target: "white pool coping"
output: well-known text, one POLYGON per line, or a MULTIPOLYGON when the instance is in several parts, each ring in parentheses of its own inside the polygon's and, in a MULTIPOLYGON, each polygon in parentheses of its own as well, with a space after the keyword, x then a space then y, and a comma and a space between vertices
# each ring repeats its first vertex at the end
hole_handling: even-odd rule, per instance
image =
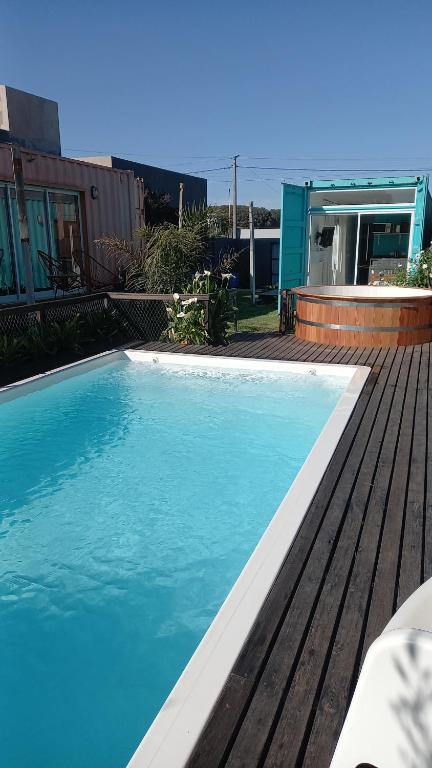
POLYGON ((10 400, 53 384, 60 380, 101 366, 125 357, 135 362, 277 372, 306 373, 311 375, 344 376, 351 374, 348 384, 287 493, 210 626, 165 702, 128 764, 129 768, 184 768, 197 742, 250 631, 286 557, 367 379, 371 368, 363 366, 351 366, 174 353, 160 353, 131 349, 121 351, 113 350, 10 385, 0 389, 0 402, 10 400))

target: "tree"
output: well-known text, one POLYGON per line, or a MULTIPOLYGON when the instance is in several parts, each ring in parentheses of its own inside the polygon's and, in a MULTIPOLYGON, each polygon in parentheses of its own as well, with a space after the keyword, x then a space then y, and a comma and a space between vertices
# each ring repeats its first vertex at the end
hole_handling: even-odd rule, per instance
MULTIPOLYGON (((268 209, 264 207, 254 207, 254 223, 256 228, 278 228, 280 225, 280 209, 268 209)), ((219 224, 220 235, 230 235, 229 207, 226 205, 209 206, 208 211, 209 215, 219 224)), ((237 208, 237 224, 239 228, 249 228, 249 219, 248 206, 240 205, 237 208)))
POLYGON ((171 205, 171 196, 168 194, 155 192, 145 186, 144 195, 144 199, 146 219, 147 225, 152 226, 162 224, 166 222, 173 224, 178 223, 178 210, 171 205))

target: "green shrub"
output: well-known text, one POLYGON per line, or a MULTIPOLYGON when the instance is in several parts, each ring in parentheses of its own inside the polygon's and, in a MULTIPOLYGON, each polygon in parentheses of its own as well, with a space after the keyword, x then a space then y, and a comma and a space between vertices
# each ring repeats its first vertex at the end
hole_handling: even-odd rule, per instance
POLYGON ((171 305, 167 307, 168 321, 168 327, 163 333, 161 338, 166 339, 172 342, 177 342, 183 344, 194 344, 198 345, 205 344, 207 340, 207 334, 205 326, 205 310, 203 304, 198 302, 196 298, 181 300, 176 292, 173 296, 174 301, 171 305))
POLYGON ((202 273, 196 273, 192 281, 181 293, 186 294, 196 294, 188 299, 181 300, 178 293, 173 294, 173 303, 167 307, 168 321, 168 329, 162 334, 162 338, 185 344, 203 344, 207 342, 214 344, 226 344, 227 340, 229 323, 237 310, 233 307, 228 287, 231 274, 223 274, 218 276, 207 270, 202 273), (210 296, 208 307, 208 325, 206 329, 204 304, 200 302, 197 296, 206 294, 210 296))
POLYGON ((125 336, 127 332, 123 322, 115 312, 108 309, 95 313, 89 313, 83 316, 79 314, 69 320, 47 324, 35 324, 25 332, 14 336, 4 334, 0 335, 0 365, 6 366, 21 360, 33 360, 46 357, 53 357, 59 353, 69 351, 78 352, 82 351, 83 347, 93 342, 108 341, 125 336))
POLYGON ((80 337, 83 343, 105 340, 112 340, 123 337, 127 334, 127 330, 121 318, 115 310, 105 308, 101 311, 87 313, 82 316, 82 322, 81 326, 80 337))
POLYGON ((12 337, 5 334, 0 334, 0 364, 6 366, 10 365, 11 363, 15 362, 23 356, 24 350, 23 340, 22 337, 12 337))
POLYGON ((402 286, 426 288, 432 289, 432 246, 421 251, 412 266, 408 271, 404 268, 399 268, 391 278, 390 282, 395 285, 402 286))

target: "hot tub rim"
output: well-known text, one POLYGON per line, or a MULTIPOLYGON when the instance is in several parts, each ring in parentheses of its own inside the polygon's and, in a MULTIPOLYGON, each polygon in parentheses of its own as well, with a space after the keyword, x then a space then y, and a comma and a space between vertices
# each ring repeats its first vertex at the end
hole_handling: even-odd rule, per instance
MULTIPOLYGON (((420 288, 402 288, 407 291, 406 295, 401 294, 397 295, 388 295, 376 293, 372 295, 360 294, 353 292, 351 294, 343 295, 337 292, 337 286, 326 286, 302 286, 291 288, 291 293, 297 295, 298 299, 315 299, 321 302, 344 302, 365 303, 369 304, 378 303, 388 304, 405 302, 424 303, 432 303, 432 289, 420 288), (321 288, 335 288, 335 293, 323 293, 321 288)), ((360 286, 345 285, 341 285, 340 288, 355 288, 360 286)), ((361 286, 367 288, 385 288, 385 286, 361 286)))

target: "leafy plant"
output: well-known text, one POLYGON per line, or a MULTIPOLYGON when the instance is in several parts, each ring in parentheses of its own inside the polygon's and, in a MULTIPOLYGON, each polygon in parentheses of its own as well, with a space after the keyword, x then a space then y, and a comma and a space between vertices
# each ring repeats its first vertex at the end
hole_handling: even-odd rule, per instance
POLYGON ((413 286, 427 288, 432 288, 432 246, 426 249, 421 251, 412 270, 409 270, 407 275, 408 285, 413 286))
POLYGON ((81 339, 82 323, 81 317, 78 315, 71 319, 61 322, 55 322, 48 325, 34 325, 21 337, 21 341, 23 353, 23 357, 37 358, 43 356, 53 356, 63 351, 80 351, 81 347, 80 343, 81 339))
POLYGON ((225 273, 219 276, 206 270, 202 273, 196 273, 191 283, 184 289, 183 294, 193 294, 190 298, 181 300, 178 293, 173 294, 174 301, 167 309, 169 322, 168 329, 163 333, 163 338, 186 344, 202 344, 208 341, 214 344, 226 344, 229 324, 236 309, 232 304, 231 295, 228 289, 231 273, 225 273), (208 322, 206 327, 204 306, 199 301, 199 295, 208 295, 208 322))
POLYGON ((105 309, 98 312, 89 313, 83 316, 77 315, 69 320, 59 322, 36 324, 32 326, 25 332, 14 336, 6 334, 0 334, 0 366, 7 366, 19 360, 37 359, 55 355, 64 351, 80 352, 83 346, 96 341, 106 341, 126 336, 128 331, 120 317, 115 310, 105 309))
POLYGON ((54 355, 61 351, 80 351, 81 347, 80 341, 81 341, 82 320, 80 314, 71 319, 63 322, 55 322, 44 328, 43 332, 45 343, 46 352, 50 355, 54 355))
POLYGON ((411 268, 407 270, 401 266, 389 280, 393 285, 426 288, 432 289, 432 243, 429 248, 422 250, 419 254, 411 268))
MULTIPOLYGON (((217 222, 205 206, 200 206, 184 209, 181 229, 168 222, 136 230, 134 242, 127 242, 115 236, 105 237, 97 241, 111 259, 126 272, 126 289, 133 292, 166 293, 179 292, 197 270, 202 271, 209 263, 208 250, 209 237, 215 234, 220 234, 217 222)), ((231 262, 234 257, 233 252, 229 257, 231 262)), ((223 266, 225 257, 220 261, 223 266)))
POLYGON ((25 357, 36 358, 40 356, 44 356, 50 354, 49 343, 49 334, 47 334, 45 325, 38 324, 31 326, 28 330, 22 337, 23 351, 25 357))
POLYGON ((0 364, 7 366, 14 362, 23 356, 24 347, 23 346, 23 339, 19 337, 12 337, 5 334, 0 334, 0 364))
MULTIPOLYGON (((217 274, 207 270, 202 274, 197 273, 192 282, 187 288, 185 292, 189 293, 205 294, 209 294, 208 327, 208 338, 211 343, 216 344, 226 344, 227 340, 229 324, 237 310, 233 305, 231 295, 229 291, 229 282, 232 275, 230 272, 217 274)), ((227 266, 229 260, 225 260, 221 266, 227 266)))
POLYGON ((82 316, 82 322, 80 332, 80 337, 82 342, 86 343, 94 341, 113 339, 124 336, 127 332, 121 319, 116 312, 107 308, 97 312, 91 312, 82 316))
POLYGON ((179 294, 175 293, 173 296, 174 301, 171 305, 167 307, 168 321, 168 328, 162 333, 162 338, 173 342, 177 342, 183 344, 194 344, 198 345, 206 343, 207 339, 207 334, 205 326, 205 310, 202 304, 199 304, 196 297, 184 300, 180 299, 179 294))

